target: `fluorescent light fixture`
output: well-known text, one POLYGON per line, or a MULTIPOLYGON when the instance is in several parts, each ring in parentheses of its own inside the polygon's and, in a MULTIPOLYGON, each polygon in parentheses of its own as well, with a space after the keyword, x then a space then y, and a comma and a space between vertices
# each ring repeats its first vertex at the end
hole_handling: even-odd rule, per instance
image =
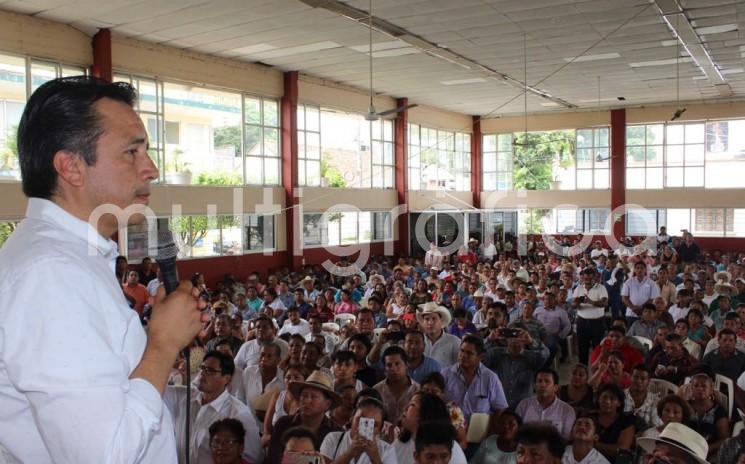
POLYGON ((731 69, 721 70, 722 75, 736 74, 745 72, 745 70, 742 68, 733 68, 731 69))
POLYGON ((684 63, 692 62, 693 60, 689 57, 682 57, 678 60, 674 59, 656 60, 651 61, 635 62, 629 63, 629 66, 633 68, 641 67, 662 66, 669 65, 673 65, 677 63, 677 62, 684 63))
POLYGON ((588 103, 609 102, 613 102, 618 101, 616 97, 606 97, 608 98, 592 99, 580 100, 579 99, 580 103, 588 103))
POLYGON ((564 58, 564 62, 575 62, 573 63, 581 62, 585 62, 603 60, 620 58, 620 54, 615 52, 611 52, 613 53, 609 53, 590 55, 583 55, 578 57, 574 57, 564 58))
POLYGON ((242 55, 247 55, 264 52, 276 49, 277 47, 267 44, 255 44, 253 45, 247 46, 230 50, 229 49, 229 53, 233 54, 242 55))
POLYGON ((372 54, 373 58, 382 58, 400 56, 415 54, 421 53, 420 51, 412 47, 402 48, 396 49, 379 51, 372 54))
POLYGON ((282 48, 256 54, 253 58, 258 59, 262 59, 275 58, 308 53, 341 47, 341 45, 335 42, 329 41, 323 41, 325 42, 320 42, 292 47, 282 48))
MULTIPOLYGON (((375 52, 384 50, 388 50, 409 47, 408 43, 398 40, 393 41, 373 43, 372 47, 372 51, 375 52)), ((369 53, 369 44, 365 44, 363 45, 354 46, 348 47, 354 50, 363 53, 369 53)))
POLYGON ((540 106, 547 107, 557 107, 561 106, 557 103, 553 102, 545 102, 540 104, 542 105, 540 106))
POLYGON ((736 31, 738 30, 738 24, 725 24, 727 25, 712 26, 697 28, 695 30, 698 34, 705 35, 715 34, 736 31))
POLYGON ((483 78, 471 78, 470 79, 450 80, 446 81, 442 81, 439 83, 446 86, 459 85, 482 83, 487 82, 487 80, 483 78))
POLYGON ((665 47, 674 46, 676 46, 679 42, 679 41, 674 39, 672 40, 667 40, 661 41, 661 45, 665 47))

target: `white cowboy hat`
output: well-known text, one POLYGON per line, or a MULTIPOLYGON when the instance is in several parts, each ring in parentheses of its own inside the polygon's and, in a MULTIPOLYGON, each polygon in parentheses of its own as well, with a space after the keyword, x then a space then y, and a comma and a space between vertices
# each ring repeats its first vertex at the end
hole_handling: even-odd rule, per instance
POLYGON ((313 388, 322 392, 327 398, 331 400, 331 409, 335 408, 340 402, 340 397, 334 390, 333 385, 333 381, 329 375, 324 372, 319 370, 314 370, 304 382, 291 382, 288 387, 288 389, 296 399, 299 399, 303 389, 308 388, 313 388))
POLYGON ((687 453, 696 462, 700 464, 707 464, 706 459, 709 447, 707 441, 699 434, 690 428, 680 423, 669 423, 660 434, 658 438, 650 438, 642 437, 637 439, 638 445, 646 452, 650 454, 654 452, 656 442, 663 443, 677 448, 687 453))
POLYGON ((476 290, 473 295, 474 298, 483 297, 484 295, 483 291, 480 288, 476 290))
POLYGON ((440 306, 435 302, 427 302, 427 303, 419 305, 421 311, 418 315, 419 322, 423 324, 423 317, 428 314, 439 314, 442 320, 444 326, 448 326, 451 321, 451 316, 450 312, 446 307, 440 306))
POLYGON ((723 280, 719 280, 715 285, 714 289, 717 293, 721 294, 723 290, 727 289, 727 291, 731 292, 735 292, 738 290, 731 284, 723 280))
POLYGON ((730 272, 726 271, 721 271, 714 274, 714 280, 717 281, 732 282, 732 276, 730 272))

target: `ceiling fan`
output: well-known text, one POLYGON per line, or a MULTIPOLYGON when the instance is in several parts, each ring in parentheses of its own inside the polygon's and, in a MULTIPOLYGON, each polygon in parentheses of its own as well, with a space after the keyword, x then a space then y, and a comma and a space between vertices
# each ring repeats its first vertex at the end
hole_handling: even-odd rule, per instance
POLYGON ((370 121, 376 121, 382 118, 394 117, 399 113, 405 110, 419 106, 416 104, 411 104, 380 112, 376 111, 373 101, 374 97, 373 78, 373 52, 372 48, 373 44, 372 11, 372 0, 369 0, 368 24, 369 34, 369 47, 368 51, 369 55, 369 81, 370 99, 368 111, 365 116, 365 120, 370 121))

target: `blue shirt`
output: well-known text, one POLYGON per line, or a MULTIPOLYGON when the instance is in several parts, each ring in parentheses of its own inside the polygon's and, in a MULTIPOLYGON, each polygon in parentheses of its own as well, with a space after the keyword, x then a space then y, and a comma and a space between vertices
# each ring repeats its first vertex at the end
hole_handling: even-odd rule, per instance
POLYGON ((440 372, 442 368, 439 362, 432 358, 423 355, 423 359, 420 365, 414 369, 408 368, 408 376, 418 383, 421 384, 424 378, 428 375, 433 372, 440 372))
POLYGON ((446 401, 453 401, 463 410, 467 423, 473 413, 484 413, 491 414, 507 408, 508 404, 499 377, 480 362, 475 376, 470 385, 465 385, 465 380, 460 369, 461 364, 457 363, 442 370, 441 373, 445 380, 445 389, 446 401))

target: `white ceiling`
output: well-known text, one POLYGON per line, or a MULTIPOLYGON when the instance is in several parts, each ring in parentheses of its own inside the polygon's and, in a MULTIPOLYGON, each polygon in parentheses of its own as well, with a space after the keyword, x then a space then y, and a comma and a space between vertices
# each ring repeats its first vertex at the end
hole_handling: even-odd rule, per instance
MULTIPOLYGON (((581 108, 673 102, 677 99, 676 71, 679 65, 680 100, 689 101, 713 100, 720 95, 695 64, 684 57, 676 66, 677 46, 655 5, 646 0, 373 0, 374 15, 425 39, 504 74, 523 81, 523 34, 527 34, 527 82, 581 108), (578 61, 567 64, 572 57, 583 55, 578 61), (665 59, 668 64, 648 65, 665 59), (621 95, 626 102, 614 100, 621 95)), ((362 25, 322 9, 314 9, 297 0, 0 0, 0 9, 24 13, 68 24, 90 33, 101 27, 111 28, 114 33, 142 40, 241 60, 261 62, 285 70, 294 70, 364 89, 368 87, 367 29, 362 25)), ((523 112, 523 98, 519 89, 425 54, 387 36, 374 33, 375 91, 462 113, 497 116, 523 112)), ((724 74, 737 99, 745 96, 745 0, 679 0, 716 64, 724 74), (734 25, 735 30, 721 32, 712 26, 734 25)), ((536 112, 563 110, 540 97, 528 96, 528 111, 536 112)), ((345 2, 367 12, 369 0, 352 0, 345 2)))

